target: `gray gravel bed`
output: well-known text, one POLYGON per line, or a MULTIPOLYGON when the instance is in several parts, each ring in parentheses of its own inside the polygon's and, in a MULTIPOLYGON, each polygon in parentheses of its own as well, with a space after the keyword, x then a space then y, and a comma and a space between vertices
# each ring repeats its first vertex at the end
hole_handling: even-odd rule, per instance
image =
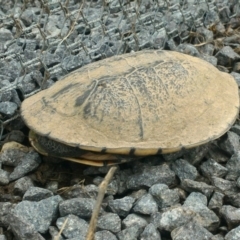
MULTIPOLYGON (((98 168, 85 166, 41 156, 32 149, 27 140, 27 129, 19 115, 20 104, 24 99, 52 85, 66 74, 89 63, 119 54, 146 49, 162 49, 178 51, 204 59, 223 71, 232 75, 240 87, 240 4, 238 0, 153 0, 131 1, 124 0, 94 1, 59 0, 39 1, 18 1, 0 0, 0 107, 1 141, 2 150, 0 154, 0 240, 49 240, 55 238, 65 223, 58 240, 80 240, 85 238, 96 199, 99 185, 109 168, 105 167, 98 168)), ((230 130, 220 139, 194 149, 167 155, 147 157, 141 160, 119 165, 105 195, 97 223, 95 240, 183 240, 224 240, 240 240, 240 124, 238 119, 230 130)))

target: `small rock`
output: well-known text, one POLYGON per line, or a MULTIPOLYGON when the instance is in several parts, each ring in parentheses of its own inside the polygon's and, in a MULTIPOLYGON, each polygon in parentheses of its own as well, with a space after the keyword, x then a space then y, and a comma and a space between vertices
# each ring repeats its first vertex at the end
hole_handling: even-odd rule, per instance
POLYGON ((41 159, 38 153, 34 151, 29 151, 21 160, 21 162, 15 167, 13 172, 11 173, 9 177, 10 181, 12 181, 24 176, 28 173, 34 170, 40 165, 41 161, 41 159))
POLYGON ((27 176, 23 177, 19 179, 15 182, 14 188, 13 190, 15 195, 23 196, 25 193, 29 188, 34 186, 34 185, 33 181, 28 177, 27 176))
POLYGON ((217 146, 215 145, 211 145, 211 146, 208 152, 206 157, 210 159, 215 159, 213 160, 219 163, 226 163, 229 159, 229 155, 217 146))
POLYGON ((95 200, 88 198, 71 198, 73 199, 66 200, 60 203, 59 206, 60 215, 63 217, 67 215, 71 214, 84 218, 90 218, 92 214, 93 209, 95 204, 95 200))
POLYGON ((225 194, 225 195, 234 194, 239 192, 239 190, 236 185, 236 182, 235 181, 231 181, 216 177, 212 177, 211 181, 213 185, 214 186, 221 192, 225 194))
POLYGON ((185 179, 190 179, 195 180, 198 175, 198 172, 196 168, 187 161, 183 159, 179 159, 179 160, 174 161, 171 166, 172 169, 179 178, 181 181, 185 179))
MULTIPOLYGON (((240 125, 236 123, 231 127, 231 129, 230 130, 235 133, 239 136, 240 136, 240 125)), ((240 73, 239 76, 240 78, 240 73)))
POLYGON ((236 240, 240 239, 240 226, 237 227, 228 232, 225 237, 225 240, 236 240))
POLYGON ((236 152, 238 151, 239 147, 239 137, 236 133, 229 131, 227 133, 218 140, 218 144, 221 148, 222 149, 228 153, 228 154, 232 155, 236 152))
POLYGON ((213 236, 209 239, 212 240, 224 240, 224 238, 221 234, 217 234, 213 236))
POLYGON ((227 46, 223 47, 215 56, 218 60, 218 64, 224 66, 230 66, 234 61, 235 63, 235 61, 240 59, 240 56, 236 53, 235 53, 231 47, 227 46))
POLYGON ((115 235, 108 231, 104 230, 102 231, 100 231, 96 232, 94 238, 95 236, 94 240, 117 240, 117 237, 115 235))
POLYGON ((13 35, 11 31, 2 27, 0 30, 0 42, 5 42, 9 40, 12 40, 13 39, 13 35))
POLYGON ((59 240, 63 240, 66 238, 64 238, 60 235, 59 237, 59 231, 57 227, 53 226, 49 226, 49 234, 51 235, 51 239, 55 240, 55 239, 59 240))
POLYGON ((0 113, 7 115, 9 117, 13 116, 18 107, 16 103, 7 101, 5 102, 0 102, 0 113))
POLYGON ((15 206, 16 205, 9 202, 0 202, 0 225, 6 227, 4 228, 8 228, 9 224, 9 218, 8 220, 9 214, 11 214, 12 213, 15 206))
POLYGON ((85 240, 85 238, 87 234, 88 227, 88 223, 84 220, 72 214, 67 215, 69 216, 59 218, 57 219, 56 224, 59 230, 61 229, 65 221, 67 220, 66 224, 63 229, 62 233, 64 236, 65 237, 69 239, 72 238, 76 237, 80 240, 85 240))
POLYGON ((201 27, 197 29, 196 33, 197 35, 194 42, 196 43, 194 44, 199 44, 205 42, 203 43, 208 42, 212 42, 213 40, 213 32, 207 29, 208 28, 201 27))
MULTIPOLYGON (((111 195, 116 195, 118 191, 118 184, 119 186, 118 180, 114 179, 113 180, 112 179, 108 185, 107 191, 106 194, 111 195)), ((103 180, 103 178, 99 176, 93 179, 93 183, 97 186, 99 186, 103 180)))
POLYGON ((182 53, 193 56, 198 57, 200 57, 200 54, 196 47, 192 46, 194 45, 188 44, 181 44, 179 45, 178 45, 176 50, 181 53, 182 53))
POLYGON ((170 232, 176 228, 182 226, 191 221, 194 219, 198 218, 198 216, 195 212, 188 208, 185 208, 181 206, 171 209, 169 209, 164 212, 154 220, 154 225, 161 230, 169 231, 170 232))
MULTIPOLYGON (((15 214, 10 214, 9 219, 9 225, 16 239, 20 239, 35 240, 45 240, 38 232, 35 228, 35 227, 31 222, 27 221, 20 216, 15 214)), ((26 210, 24 211, 26 211, 24 214, 28 211, 26 210)))
MULTIPOLYGON (((236 81, 238 85, 239 88, 240 86, 240 74, 235 72, 231 72, 232 77, 233 76, 236 81)), ((231 131, 236 132, 234 130, 231 131)), ((238 135, 240 135, 239 133, 238 135)))
POLYGON ((143 195, 140 199, 139 198, 135 204, 134 209, 133 207, 133 212, 143 214, 150 215, 158 211, 158 206, 156 202, 151 194, 145 194, 147 195, 143 195))
POLYGON ((166 164, 161 164, 163 165, 155 166, 147 166, 140 172, 132 175, 128 177, 127 182, 127 188, 130 189, 137 189, 143 187, 150 187, 154 184, 159 182, 163 183, 167 185, 172 185, 175 181, 175 176, 174 172, 170 170, 169 166, 166 164))
POLYGON ((127 228, 129 228, 135 225, 136 226, 138 226, 138 228, 142 228, 146 227, 148 223, 147 222, 144 218, 136 214, 130 214, 122 221, 122 225, 124 229, 127 228))
POLYGON ((47 181, 46 188, 47 189, 54 193, 55 194, 56 194, 59 188, 59 184, 58 181, 49 181, 48 183, 47 181))
POLYGON ((25 25, 25 26, 29 26, 33 23, 32 22, 36 21, 35 22, 37 21, 37 17, 35 13, 39 14, 40 13, 40 9, 38 8, 34 8, 30 7, 30 8, 24 10, 22 14, 21 15, 21 19, 25 25))
POLYGON ((161 237, 159 231, 155 228, 154 224, 151 223, 147 225, 142 233, 140 237, 140 240, 144 240, 148 239, 155 240, 161 240, 161 237))
POLYGON ((223 177, 227 174, 228 170, 226 167, 224 167, 212 159, 211 158, 201 164, 200 168, 202 172, 202 174, 206 177, 210 179, 212 176, 223 177))
POLYGON ((5 165, 10 166, 14 166, 14 167, 18 166, 18 165, 28 152, 29 150, 30 149, 18 143, 14 142, 8 142, 4 144, 1 150, 0 157, 0 162, 5 165))
POLYGON ((98 228, 101 230, 107 230, 113 233, 118 233, 121 229, 121 220, 119 216, 117 214, 113 213, 107 213, 99 217, 97 225, 97 229, 98 228))
POLYGON ((172 240, 193 240, 191 239, 198 240, 210 240, 213 235, 212 233, 207 230, 202 226, 194 222, 188 222, 188 223, 184 225, 173 230, 171 233, 172 240))
POLYGON ((211 147, 211 144, 206 144, 190 149, 188 149, 184 154, 184 159, 186 160, 193 165, 195 165, 201 162, 204 157, 205 157, 208 152, 210 147, 211 147))
POLYGON ((98 187, 96 185, 92 184, 87 185, 83 187, 81 184, 75 184, 70 190, 65 193, 64 192, 64 197, 68 199, 70 198, 74 198, 78 197, 83 198, 89 198, 87 197, 91 196, 91 198, 96 199, 97 197, 98 191, 98 187))
POLYGON ((223 206, 222 207, 222 208, 220 212, 222 216, 223 216, 227 223, 229 228, 230 228, 230 229, 234 227, 239 226, 240 222, 240 209, 238 208, 236 208, 230 205, 225 205, 223 206))
POLYGON ((23 200, 34 201, 39 201, 53 196, 53 193, 50 191, 46 189, 37 187, 30 187, 25 193, 23 197, 23 200))
POLYGON ((10 176, 9 172, 5 171, 1 169, 0 170, 0 185, 7 185, 9 182, 9 174, 10 176))
POLYGON ((108 201, 108 206, 113 213, 117 213, 118 215, 122 217, 126 217, 133 206, 133 204, 135 201, 135 199, 131 197, 127 196, 121 199, 111 200, 108 201))
POLYGON ((227 180, 231 180, 236 181, 240 175, 240 151, 236 151, 229 160, 226 165, 227 170, 228 168, 228 173, 225 179, 227 180))
POLYGON ((149 193, 155 198, 159 207, 160 208, 164 208, 172 206, 177 204, 178 202, 179 204, 179 197, 178 192, 174 190, 170 190, 167 185, 163 184, 155 184, 149 189, 149 193))
POLYGON ((17 204, 13 212, 14 216, 18 216, 23 221, 33 226, 35 230, 41 233, 46 233, 48 229, 48 228, 54 219, 56 218, 58 210, 58 204, 63 200, 62 199, 59 195, 51 197, 45 199, 38 202, 23 201, 17 204))
POLYGON ((208 205, 209 209, 213 210, 213 211, 218 213, 220 210, 223 204, 223 202, 224 194, 223 194, 219 192, 215 191, 213 195, 210 200, 208 205))
POLYGON ((238 62, 237 61, 234 65, 233 71, 239 73, 240 71, 240 63, 238 62))
POLYGON ((210 197, 212 194, 215 188, 214 187, 203 182, 194 181, 189 179, 186 179, 181 182, 181 184, 182 188, 188 192, 198 192, 203 193, 206 197, 210 197))
POLYGON ((200 193, 192 192, 187 198, 183 205, 183 207, 186 207, 197 213, 200 217, 200 219, 198 219, 198 223, 210 231, 215 231, 219 225, 219 221, 220 223, 218 216, 206 206, 207 204, 207 200, 206 196, 200 193))
POLYGON ((137 225, 133 225, 133 226, 127 228, 121 231, 117 234, 118 240, 134 240, 138 239, 138 238, 142 231, 142 228, 137 225))
POLYGON ((234 194, 230 194, 226 196, 227 201, 232 205, 235 207, 240 208, 240 193, 236 193, 234 194))
POLYGON ((48 52, 47 51, 43 57, 42 61, 46 64, 47 67, 52 67, 57 64, 61 62, 61 61, 60 57, 56 54, 52 54, 48 52))
POLYGON ((147 191, 145 189, 142 189, 134 191, 132 193, 127 196, 134 198, 136 200, 137 200, 143 196, 143 195, 147 194, 147 191))
POLYGON ((22 143, 24 141, 25 137, 24 133, 22 131, 16 130, 12 130, 6 137, 4 140, 4 142, 11 142, 13 141, 18 143, 22 143))

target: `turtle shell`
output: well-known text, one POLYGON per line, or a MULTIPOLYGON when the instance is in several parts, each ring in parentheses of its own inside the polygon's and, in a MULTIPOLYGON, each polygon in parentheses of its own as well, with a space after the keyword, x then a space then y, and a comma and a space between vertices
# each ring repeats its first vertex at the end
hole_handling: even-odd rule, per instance
POLYGON ((171 51, 161 51, 146 50, 139 52, 116 56, 87 65, 69 74, 48 89, 42 91, 24 101, 21 108, 21 114, 28 127, 38 134, 70 146, 92 151, 119 154, 150 155, 160 153, 168 153, 177 151, 183 148, 190 148, 218 138, 226 132, 234 122, 238 114, 239 108, 239 102, 238 87, 233 77, 226 73, 221 72, 209 63, 198 58, 171 51))

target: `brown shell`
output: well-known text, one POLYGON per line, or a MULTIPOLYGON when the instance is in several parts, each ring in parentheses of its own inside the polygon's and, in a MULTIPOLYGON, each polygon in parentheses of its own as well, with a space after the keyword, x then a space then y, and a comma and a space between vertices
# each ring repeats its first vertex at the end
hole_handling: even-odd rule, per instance
POLYGON ((111 153, 143 155, 174 152, 184 147, 188 148, 196 146, 217 138, 224 134, 234 122, 238 114, 239 108, 239 102, 238 87, 233 77, 226 73, 221 72, 209 63, 198 58, 175 52, 158 50, 160 51, 147 50, 113 57, 87 65, 71 73, 48 89, 40 92, 24 101, 22 105, 21 114, 28 127, 39 134, 71 146, 77 146, 86 150, 111 153))

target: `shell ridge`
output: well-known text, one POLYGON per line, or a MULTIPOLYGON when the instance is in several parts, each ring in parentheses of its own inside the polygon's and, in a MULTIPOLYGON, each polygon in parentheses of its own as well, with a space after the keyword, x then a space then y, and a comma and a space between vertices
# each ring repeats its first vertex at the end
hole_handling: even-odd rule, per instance
MULTIPOLYGON (((139 121, 138 121, 140 129, 140 133, 139 134, 141 139, 143 139, 144 135, 143 123, 143 119, 142 112, 139 100, 134 89, 132 85, 128 80, 127 78, 122 78, 126 81, 130 88, 133 93, 134 96, 137 102, 139 111, 139 121)), ((136 69, 135 71, 138 69, 134 68, 136 69)), ((131 75, 130 73, 129 75, 131 75)))

